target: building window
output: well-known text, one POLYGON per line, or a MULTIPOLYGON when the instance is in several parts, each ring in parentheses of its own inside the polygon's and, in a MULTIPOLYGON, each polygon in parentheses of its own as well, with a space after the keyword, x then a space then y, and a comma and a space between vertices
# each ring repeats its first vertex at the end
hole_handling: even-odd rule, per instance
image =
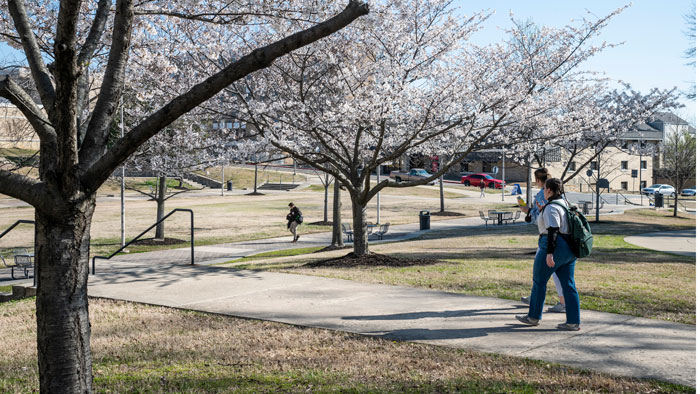
POLYGON ((597 161, 591 161, 590 165, 590 169, 593 170, 597 170, 597 161))
POLYGON ((216 130, 220 127, 219 126, 218 122, 214 122, 213 125, 213 129, 216 130))
POLYGON ((640 164, 642 170, 646 170, 647 168, 647 162, 645 161, 641 161, 640 164))
POLYGON ((233 127, 233 123, 231 121, 227 121, 226 124, 226 128, 228 129, 232 129, 233 127))
POLYGON ((628 190, 628 182, 621 182, 621 189, 624 190, 628 190))
POLYGON ((624 171, 628 170, 628 161, 621 161, 621 170, 624 171))
POLYGON ((572 172, 576 170, 576 164, 575 162, 571 162, 568 167, 567 170, 567 171, 572 172))

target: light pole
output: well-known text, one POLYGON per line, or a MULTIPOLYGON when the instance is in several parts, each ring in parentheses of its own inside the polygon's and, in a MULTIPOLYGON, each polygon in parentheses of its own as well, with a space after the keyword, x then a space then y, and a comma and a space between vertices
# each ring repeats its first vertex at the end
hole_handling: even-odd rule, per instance
MULTIPOLYGON (((125 192, 125 167, 123 164, 121 167, 121 191, 120 195, 121 215, 121 247, 125 246, 125 200, 124 196, 125 192)), ((120 135, 123 139, 124 133, 124 116, 123 99, 123 95, 120 95, 120 135)))
MULTIPOLYGON (((381 201, 380 192, 377 192, 377 224, 378 226, 381 222, 380 217, 380 209, 381 201)), ((376 176, 378 185, 380 182, 381 169, 381 165, 377 165, 377 174, 376 176)))

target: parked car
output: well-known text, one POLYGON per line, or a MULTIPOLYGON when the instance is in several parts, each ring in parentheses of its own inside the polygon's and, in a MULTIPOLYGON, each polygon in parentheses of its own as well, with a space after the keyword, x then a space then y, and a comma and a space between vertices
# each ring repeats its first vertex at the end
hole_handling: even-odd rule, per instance
POLYGON ((655 184, 651 186, 643 189, 642 188, 642 193, 646 195, 653 195, 658 192, 663 195, 671 195, 671 196, 675 195, 675 189, 673 186, 665 184, 655 184))
POLYGON ((683 196, 695 196, 696 194, 696 190, 694 185, 693 187, 684 189, 682 190, 680 195, 683 196))
POLYGON ((502 180, 494 178, 488 174, 482 173, 476 173, 461 177, 461 182, 466 186, 479 186, 482 179, 483 179, 487 187, 500 189, 504 187, 506 183, 502 180))
MULTIPOLYGON (((433 175, 425 170, 426 169, 414 168, 408 172, 396 171, 390 171, 390 178, 395 180, 396 182, 409 181, 419 181, 429 177, 433 175)), ((430 185, 434 185, 436 182, 434 180, 428 183, 430 185)))

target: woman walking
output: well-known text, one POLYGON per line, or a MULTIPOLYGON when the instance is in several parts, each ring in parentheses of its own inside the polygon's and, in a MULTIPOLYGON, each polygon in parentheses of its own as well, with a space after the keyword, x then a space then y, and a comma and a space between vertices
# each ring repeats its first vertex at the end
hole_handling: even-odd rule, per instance
POLYGON ((546 181, 544 191, 544 197, 548 201, 537 219, 539 234, 538 248, 535 258, 533 269, 533 285, 530 297, 529 311, 527 315, 516 315, 516 319, 525 324, 534 326, 538 325, 541 319, 546 295, 546 286, 550 276, 555 272, 560 279, 566 306, 566 322, 558 325, 557 328, 570 331, 578 331, 580 327, 580 307, 578 293, 575 285, 574 274, 576 259, 568 243, 570 232, 566 214, 569 205, 562 199, 563 189, 563 184, 560 179, 552 178, 546 181))
MULTIPOLYGON (((533 205, 530 207, 525 206, 520 208, 522 212, 526 214, 525 221, 537 225, 537 220, 539 216, 540 212, 547 202, 544 196, 544 189, 546 181, 551 178, 551 176, 547 168, 537 168, 534 172, 536 184, 540 189, 535 196, 533 205)), ((562 313, 566 311, 565 307, 566 303, 563 294, 561 283, 556 273, 552 274, 559 300, 555 305, 547 309, 548 312, 555 312, 562 313)), ((530 301, 530 296, 524 296, 520 298, 522 302, 529 305, 530 301)))

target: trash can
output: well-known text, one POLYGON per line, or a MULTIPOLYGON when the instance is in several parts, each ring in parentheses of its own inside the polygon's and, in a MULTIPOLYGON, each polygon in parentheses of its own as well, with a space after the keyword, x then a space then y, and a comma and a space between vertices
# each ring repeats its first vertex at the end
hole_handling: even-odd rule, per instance
POLYGON ((664 206, 664 196, 661 194, 657 192, 654 194, 655 200, 654 198, 656 208, 663 208, 664 206))
POLYGON ((232 191, 232 186, 233 184, 231 180, 230 180, 228 181, 227 182, 227 191, 232 191))
POLYGON ((420 230, 429 230, 430 228, 430 212, 428 211, 420 211, 419 215, 420 225, 420 230))

